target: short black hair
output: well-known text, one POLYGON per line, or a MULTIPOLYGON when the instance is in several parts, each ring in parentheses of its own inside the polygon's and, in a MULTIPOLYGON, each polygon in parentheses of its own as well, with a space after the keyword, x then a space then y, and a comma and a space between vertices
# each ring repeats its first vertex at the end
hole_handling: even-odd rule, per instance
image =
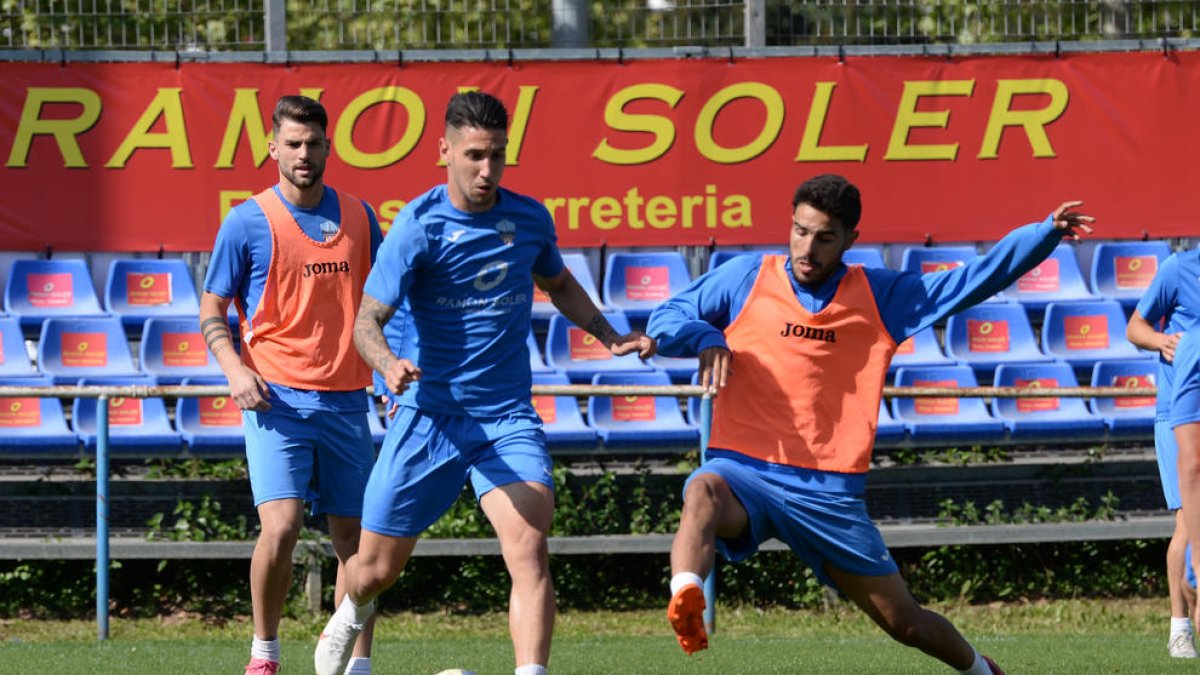
POLYGON ((507 132, 508 126, 508 113, 502 102, 492 95, 478 91, 458 92, 451 98, 447 106, 445 121, 447 128, 460 129, 468 127, 487 130, 499 130, 507 132))
POLYGON ((857 225, 861 216, 861 197, 858 188, 841 175, 831 174, 822 174, 807 180, 797 188, 792 201, 793 212, 799 204, 804 203, 836 220, 846 229, 853 230, 857 225))
POLYGON ((294 121, 302 124, 317 123, 323 132, 327 131, 328 117, 326 111, 322 104, 314 99, 305 96, 295 95, 286 95, 279 99, 272 116, 273 132, 278 133, 280 126, 285 119, 294 121))

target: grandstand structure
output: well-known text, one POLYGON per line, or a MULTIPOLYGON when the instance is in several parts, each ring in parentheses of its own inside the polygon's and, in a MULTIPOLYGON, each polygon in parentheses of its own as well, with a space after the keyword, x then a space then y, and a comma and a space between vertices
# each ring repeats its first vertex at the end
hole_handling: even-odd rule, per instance
MULTIPOLYGON (((1156 357, 1135 349, 1124 340, 1125 319, 1164 258, 1193 244, 1178 227, 1160 236, 1147 227, 1077 245, 1063 244, 1051 258, 994 298, 902 344, 889 375, 890 386, 936 389, 938 395, 890 395, 883 405, 868 504, 893 545, 1164 537, 1171 531, 1162 506, 1152 443, 1156 357), (1094 503, 1116 495, 1122 522, 1047 526, 1033 530, 936 527, 943 500, 1060 506, 1082 495, 1094 503), (1080 386, 1136 389, 1139 396, 957 395, 947 389, 979 387, 1059 391, 1080 386), (1000 461, 912 463, 911 456, 972 447, 999 448, 1000 461)), ((543 0, 396 2, 386 11, 351 0, 285 5, 282 0, 177 1, 112 5, 28 2, 0 8, 0 64, 307 64, 487 63, 652 60, 678 61, 795 58, 839 60, 852 57, 1162 53, 1163 57, 1197 51, 1198 11, 1191 2, 1101 2, 897 3, 884 0, 827 0, 797 3, 762 0, 663 0, 548 3, 543 0)), ((0 397, 0 468, 18 479, 0 482, 0 557, 73 556, 117 531, 119 556, 247 557, 246 546, 222 545, 157 549, 131 541, 154 512, 170 512, 178 499, 217 494, 230 514, 253 513, 247 489, 238 481, 139 481, 138 463, 146 457, 233 458, 241 453, 240 416, 214 388, 223 382, 199 335, 195 298, 208 261, 204 248, 171 245, 190 228, 169 228, 157 245, 112 248, 27 245, 0 252, 0 397), (103 447, 128 473, 103 489, 103 524, 93 518, 93 481, 69 467, 103 447), (33 394, 27 387, 107 387, 105 395, 33 394), (48 471, 58 477, 33 491, 26 487, 48 471), (204 395, 160 387, 210 387, 204 395)), ((552 453, 563 462, 612 468, 648 461, 668 486, 681 479, 671 468, 682 454, 699 449, 705 425, 694 377, 695 360, 611 358, 536 295, 529 344, 535 407, 545 420, 552 453), (582 385, 651 387, 627 390, 579 389, 582 385)), ((646 245, 638 237, 565 241, 566 262, 617 328, 642 326, 653 308, 696 277, 736 256, 778 252, 786 244, 699 236, 674 241, 666 229, 646 245)), ((847 263, 937 273, 985 250, 990 241, 965 228, 959 237, 880 236, 849 251, 847 263)), ((553 542, 555 553, 665 551, 664 538, 553 542)), ((466 555, 494 553, 494 543, 442 542, 423 554, 466 555)), ((376 414, 375 438, 381 443, 388 419, 376 414)))

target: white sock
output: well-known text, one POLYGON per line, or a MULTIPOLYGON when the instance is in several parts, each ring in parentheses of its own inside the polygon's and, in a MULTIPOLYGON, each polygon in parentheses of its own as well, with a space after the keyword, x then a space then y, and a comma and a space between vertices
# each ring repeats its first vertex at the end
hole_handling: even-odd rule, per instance
POLYGON ((974 655, 974 661, 971 667, 965 670, 959 671, 964 675, 991 675, 992 672, 990 667, 976 649, 972 648, 974 655))
POLYGON ((269 661, 276 662, 280 662, 280 647, 278 638, 270 640, 263 640, 255 636, 252 643, 251 654, 251 658, 265 659, 269 661))
POLYGON ((514 675, 547 675, 547 670, 545 666, 538 664, 526 664, 515 668, 514 675))
POLYGON ((362 624, 366 622, 374 612, 374 601, 369 601, 362 605, 357 605, 353 602, 348 594, 346 594, 341 604, 335 612, 335 616, 343 618, 353 624, 362 624))
POLYGON ((1171 634, 1184 633, 1192 633, 1192 628, 1190 618, 1186 617, 1171 617, 1171 626, 1170 630, 1171 634))
POLYGON ((370 657, 352 657, 343 675, 371 675, 371 661, 370 657))
POLYGON ((695 584, 703 590, 704 586, 704 581, 699 575, 689 572, 681 572, 673 576, 670 582, 670 590, 672 597, 681 589, 690 584, 695 584))

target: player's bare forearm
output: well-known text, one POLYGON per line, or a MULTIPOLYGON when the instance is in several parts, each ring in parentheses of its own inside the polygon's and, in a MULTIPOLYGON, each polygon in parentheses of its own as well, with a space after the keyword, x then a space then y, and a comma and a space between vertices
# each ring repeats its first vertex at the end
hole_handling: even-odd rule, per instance
POLYGON ((383 333, 383 327, 394 314, 396 310, 368 295, 364 294, 355 320, 353 333, 355 345, 365 362, 376 371, 384 373, 397 358, 387 343, 383 333))
POLYGON ((535 278, 540 288, 548 294, 552 303, 566 318, 598 339, 607 347, 611 347, 620 337, 583 288, 569 271, 564 269, 563 273, 553 279, 535 278))
POLYGON ((211 293, 205 292, 201 299, 200 314, 200 332, 209 350, 213 355, 223 372, 227 373, 230 367, 241 362, 236 353, 227 320, 227 315, 229 300, 211 293))

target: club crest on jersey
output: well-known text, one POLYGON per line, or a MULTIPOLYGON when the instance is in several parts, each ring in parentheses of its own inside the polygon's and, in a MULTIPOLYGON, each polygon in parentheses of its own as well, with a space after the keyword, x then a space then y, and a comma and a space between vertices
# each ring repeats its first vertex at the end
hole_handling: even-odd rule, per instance
POLYGON ((831 329, 816 328, 797 323, 785 322, 785 326, 779 335, 782 337, 789 337, 816 340, 832 343, 836 343, 836 331, 831 329))
POLYGON ((498 234, 503 242, 507 245, 511 245, 514 243, 516 231, 516 224, 509 220, 503 219, 496 226, 498 234))

